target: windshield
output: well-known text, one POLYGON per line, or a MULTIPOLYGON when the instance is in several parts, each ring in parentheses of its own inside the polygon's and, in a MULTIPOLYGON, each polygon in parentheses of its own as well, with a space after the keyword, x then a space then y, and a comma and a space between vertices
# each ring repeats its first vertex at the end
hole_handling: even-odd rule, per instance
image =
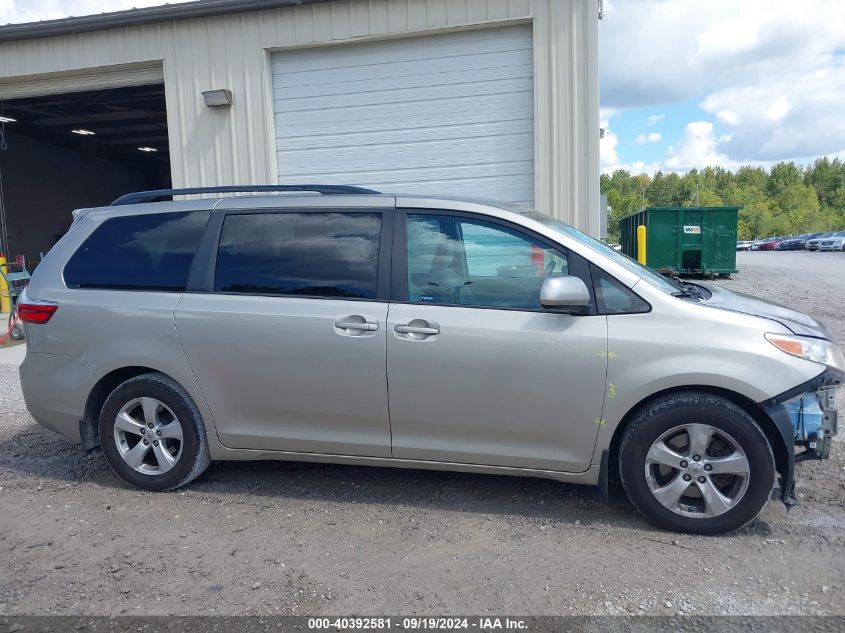
POLYGON ((641 264, 637 261, 610 247, 598 240, 557 219, 535 211, 523 212, 524 216, 542 223, 584 244, 632 272, 651 285, 669 294, 676 294, 680 291, 684 291, 683 287, 664 276, 641 264))

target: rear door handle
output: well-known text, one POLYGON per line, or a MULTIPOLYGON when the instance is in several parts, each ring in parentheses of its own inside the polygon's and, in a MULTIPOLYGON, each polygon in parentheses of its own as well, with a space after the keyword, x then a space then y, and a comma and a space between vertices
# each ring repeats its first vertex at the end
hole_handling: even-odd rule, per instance
POLYGON ((404 325, 395 325, 394 331, 401 334, 411 334, 434 335, 439 333, 439 327, 428 327, 404 325))

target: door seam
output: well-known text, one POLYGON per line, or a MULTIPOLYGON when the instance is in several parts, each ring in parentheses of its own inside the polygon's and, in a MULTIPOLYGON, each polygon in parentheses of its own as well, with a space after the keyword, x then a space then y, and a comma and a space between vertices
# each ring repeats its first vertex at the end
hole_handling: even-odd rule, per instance
POLYGON ((183 344, 176 321, 176 312, 184 297, 184 293, 182 293, 172 311, 172 315, 174 331, 186 364, 199 392, 202 397, 209 415, 211 423, 216 439, 221 446, 225 446, 220 439, 217 425, 214 419, 212 410, 203 388, 194 371, 183 344))
POLYGON ((389 329, 391 303, 388 301, 385 323, 385 346, 384 350, 385 356, 385 378, 387 401, 388 427, 390 446, 390 452, 391 458, 394 458, 394 450, 392 430, 392 422, 390 408, 389 359, 388 349, 389 341, 389 329))

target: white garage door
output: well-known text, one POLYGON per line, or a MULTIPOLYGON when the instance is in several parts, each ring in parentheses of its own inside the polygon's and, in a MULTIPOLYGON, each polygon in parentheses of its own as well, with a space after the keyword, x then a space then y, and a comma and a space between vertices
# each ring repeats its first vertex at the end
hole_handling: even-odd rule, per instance
POLYGON ((533 61, 531 28, 520 26, 343 46, 334 46, 275 53, 272 64, 279 183, 319 182, 368 186, 387 192, 479 196, 532 205, 534 194, 533 157, 533 61))

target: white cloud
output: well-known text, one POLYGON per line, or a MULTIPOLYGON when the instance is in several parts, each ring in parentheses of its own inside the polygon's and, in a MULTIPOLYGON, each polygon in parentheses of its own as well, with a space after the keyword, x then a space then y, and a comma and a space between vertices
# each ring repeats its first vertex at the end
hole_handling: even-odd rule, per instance
POLYGON ((611 131, 609 122, 612 111, 601 110, 600 119, 600 127, 605 131, 600 141, 600 167, 603 171, 608 170, 612 171, 619 162, 617 151, 618 137, 611 131))
MULTIPOLYGON (((619 109, 692 101, 699 102, 708 119, 723 129, 706 133, 699 124, 687 127, 664 161, 674 165, 705 166, 691 164, 694 156, 730 163, 764 163, 845 152, 845 116, 841 115, 845 101, 845 1, 801 0, 607 0, 607 17, 600 26, 601 103, 619 109)), ((664 137, 669 133, 665 122, 661 127, 664 137)))
POLYGON ((755 84, 767 81, 785 72, 811 72, 830 65, 845 41, 845 2, 824 0, 721 0, 607 0, 607 18, 601 24, 600 57, 603 103, 617 108, 667 103, 730 86, 755 84))
POLYGON ((628 164, 624 164, 620 162, 617 150, 618 142, 618 136, 610 129, 610 121, 613 111, 608 109, 602 109, 601 120, 600 126, 604 129, 604 136, 600 142, 600 165, 601 173, 609 174, 619 169, 624 169, 633 174, 638 174, 645 173, 652 175, 662 166, 658 163, 646 163, 642 161, 638 161, 628 164))
POLYGON ((845 106, 845 61, 841 61, 828 72, 803 74, 783 73, 765 84, 727 88, 709 94, 700 104, 702 109, 715 115, 730 137, 720 144, 722 151, 737 160, 778 160, 830 154, 845 151, 845 117, 842 113, 845 106))
POLYGON ((691 169, 710 165, 731 168, 736 167, 729 158, 718 150, 718 141, 715 136, 713 123, 708 121, 695 121, 687 124, 684 130, 684 135, 679 141, 668 148, 663 163, 668 170, 685 172, 691 169))
POLYGON ((647 118, 646 126, 650 128, 665 118, 665 114, 658 114, 656 115, 652 115, 647 118))
POLYGON ((80 16, 111 12, 134 8, 138 8, 183 2, 188 0, 169 0, 165 2, 161 0, 110 0, 106 3, 101 0, 0 0, 0 24, 19 23, 58 19, 70 16, 80 16))
POLYGON ((741 122, 741 118, 739 114, 733 110, 727 108, 718 111, 715 113, 717 118, 722 122, 728 125, 732 126, 736 126, 741 122))
POLYGON ((662 141, 662 135, 656 132, 652 132, 648 134, 640 134, 634 141, 636 145, 643 145, 647 143, 656 143, 662 141))
POLYGON ((791 108, 790 102, 785 96, 781 95, 773 101, 766 112, 766 118, 772 121, 778 122, 785 118, 791 108))

